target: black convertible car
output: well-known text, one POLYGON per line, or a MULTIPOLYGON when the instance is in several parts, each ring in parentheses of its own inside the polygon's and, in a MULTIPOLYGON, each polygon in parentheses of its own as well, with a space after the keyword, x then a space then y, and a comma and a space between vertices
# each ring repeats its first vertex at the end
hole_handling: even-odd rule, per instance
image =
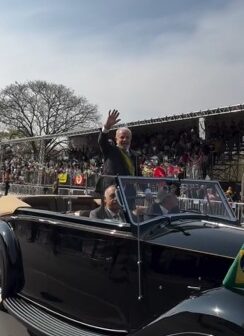
POLYGON ((88 214, 102 203, 101 199, 90 195, 66 196, 57 195, 25 196, 18 198, 11 196, 1 196, 0 201, 0 282, 1 290, 0 335, 100 336, 106 335, 165 336, 211 336, 231 336, 244 335, 244 293, 242 288, 244 283, 243 256, 244 231, 235 218, 218 182, 134 177, 117 177, 116 182, 117 189, 116 196, 125 218, 124 222, 107 219, 91 219, 88 214), (163 196, 173 195, 177 204, 171 209, 164 212, 166 205, 159 204, 163 196), (160 212, 152 210, 155 204, 160 212))

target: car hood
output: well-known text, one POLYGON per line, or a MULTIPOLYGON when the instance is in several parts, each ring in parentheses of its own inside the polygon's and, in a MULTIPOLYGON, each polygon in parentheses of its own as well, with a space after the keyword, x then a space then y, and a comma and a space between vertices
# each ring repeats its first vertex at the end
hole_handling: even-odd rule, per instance
POLYGON ((187 221, 187 223, 176 224, 172 221, 172 225, 168 225, 166 230, 163 230, 150 238, 149 235, 147 240, 154 244, 167 246, 171 246, 175 248, 191 250, 209 254, 213 254, 233 258, 235 258, 242 245, 244 244, 244 229, 237 226, 219 225, 215 223, 200 221, 187 221))

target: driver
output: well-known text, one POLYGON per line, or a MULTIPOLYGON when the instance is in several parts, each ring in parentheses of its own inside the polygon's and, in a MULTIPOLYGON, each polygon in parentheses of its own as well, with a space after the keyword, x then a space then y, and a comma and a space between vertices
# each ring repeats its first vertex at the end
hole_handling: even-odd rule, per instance
POLYGON ((179 207, 178 200, 175 194, 166 190, 162 188, 158 191, 156 200, 155 201, 148 210, 148 215, 151 216, 167 215, 168 214, 179 213, 180 211, 179 207))

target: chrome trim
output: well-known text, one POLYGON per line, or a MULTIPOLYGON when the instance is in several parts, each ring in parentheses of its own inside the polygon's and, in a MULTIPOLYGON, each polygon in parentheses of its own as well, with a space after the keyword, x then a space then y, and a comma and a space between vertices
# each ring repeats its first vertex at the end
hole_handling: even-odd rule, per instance
POLYGON ((189 335, 196 336, 215 336, 212 334, 208 334, 200 332, 194 332, 190 331, 188 332, 181 332, 177 333, 179 332, 172 334, 168 334, 167 336, 191 336, 189 335))
POLYGON ((25 300, 44 310, 62 318, 65 320, 67 320, 78 324, 93 328, 99 330, 115 332, 122 333, 128 333, 128 331, 127 330, 113 329, 109 329, 96 326, 85 323, 68 317, 62 314, 52 310, 34 301, 22 294, 18 293, 17 296, 19 296, 25 300))
POLYGON ((142 300, 143 297, 142 292, 142 288, 141 271, 141 265, 142 261, 141 258, 141 252, 140 235, 140 226, 138 222, 137 227, 137 260, 138 278, 138 299, 139 301, 142 300))
POLYGON ((223 227, 239 230, 244 231, 244 228, 243 227, 234 225, 234 224, 232 225, 216 222, 209 220, 202 220, 200 221, 204 224, 209 224, 214 225, 218 227, 223 227))
POLYGON ((134 239, 134 237, 131 232, 121 231, 119 229, 122 226, 118 226, 117 225, 118 229, 111 228, 102 228, 95 226, 88 225, 80 223, 72 223, 67 220, 67 222, 62 220, 54 221, 42 218, 39 218, 35 216, 28 215, 24 215, 20 214, 13 219, 17 220, 15 219, 34 221, 39 222, 43 224, 53 225, 56 226, 60 226, 75 229, 82 231, 84 230, 89 232, 96 233, 111 235, 119 237, 131 238, 134 239))
POLYGON ((40 218, 39 217, 38 221, 43 223, 46 224, 52 224, 56 225, 59 223, 56 221, 48 220, 40 218))

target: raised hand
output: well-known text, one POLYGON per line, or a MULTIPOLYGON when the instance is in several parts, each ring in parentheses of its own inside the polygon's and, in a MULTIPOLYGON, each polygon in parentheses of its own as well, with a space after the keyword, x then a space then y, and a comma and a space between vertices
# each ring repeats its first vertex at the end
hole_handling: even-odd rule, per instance
POLYGON ((116 110, 114 109, 113 111, 109 110, 108 117, 104 125, 104 127, 108 130, 110 130, 114 125, 118 123, 121 119, 119 119, 119 114, 118 110, 116 110))

